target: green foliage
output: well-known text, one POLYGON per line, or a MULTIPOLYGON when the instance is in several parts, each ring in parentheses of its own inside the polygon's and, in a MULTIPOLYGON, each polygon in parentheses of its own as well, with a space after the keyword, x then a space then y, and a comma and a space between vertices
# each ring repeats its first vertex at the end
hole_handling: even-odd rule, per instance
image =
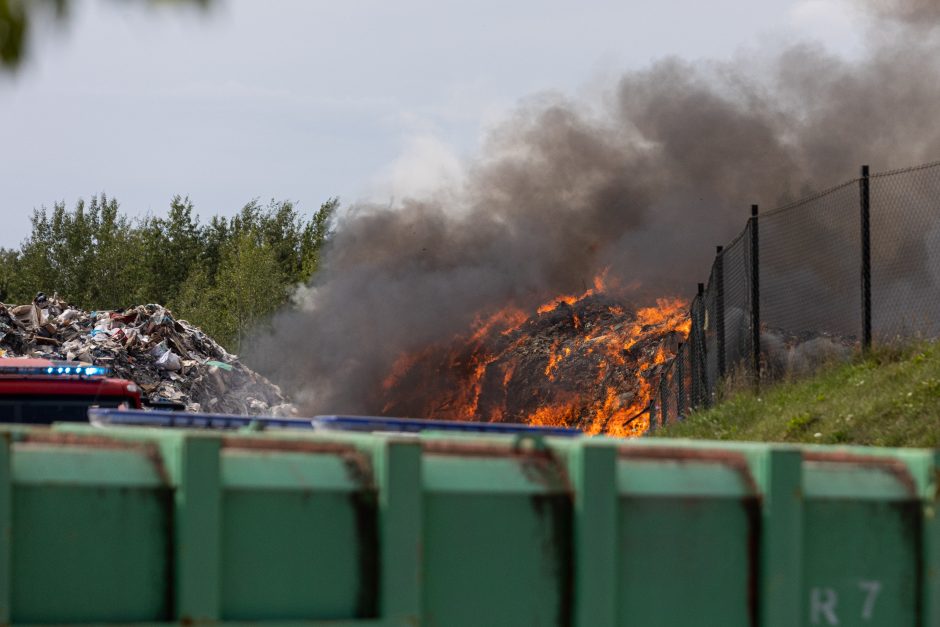
POLYGON ((237 351, 244 335, 285 304, 295 286, 306 282, 319 267, 321 250, 328 239, 339 199, 330 199, 308 216, 290 202, 250 203, 232 218, 214 216, 203 226, 189 198, 174 197, 165 216, 149 216, 133 221, 121 213, 117 201, 102 194, 87 203, 80 199, 71 212, 63 203, 33 211, 31 233, 18 250, 0 249, 0 301, 11 303, 30 302, 37 292, 55 293, 85 309, 113 309, 139 303, 157 302, 170 306, 176 315, 197 324, 229 348, 237 351))
POLYGON ((940 447, 940 413, 936 410, 940 397, 940 342, 925 342, 907 346, 887 346, 865 356, 858 355, 851 363, 833 366, 812 378, 767 386, 759 394, 746 390, 733 395, 711 409, 693 412, 683 423, 671 425, 656 434, 665 437, 680 437, 836 444, 845 443, 892 446, 940 447))
POLYGON ((295 285, 290 275, 292 260, 279 258, 279 253, 283 252, 264 239, 264 234, 249 231, 238 234, 225 250, 217 278, 216 292, 217 304, 228 313, 225 319, 226 328, 220 329, 219 336, 225 338, 238 350, 241 346, 242 334, 247 330, 255 327, 277 309, 288 297, 288 287, 295 285))
MULTIPOLYGON (((30 35, 39 12, 51 13, 58 21, 64 21, 69 17, 72 0, 0 0, 0 72, 17 70, 27 55, 30 35)), ((212 0, 143 0, 140 4, 171 4, 200 6, 206 9, 212 0)))
POLYGON ((806 429, 814 424, 818 419, 809 413, 807 412, 799 412, 787 421, 785 432, 787 436, 796 437, 800 436, 806 429))
POLYGON ((0 66, 12 67, 19 63, 24 45, 28 22, 25 9, 19 0, 0 0, 0 66))

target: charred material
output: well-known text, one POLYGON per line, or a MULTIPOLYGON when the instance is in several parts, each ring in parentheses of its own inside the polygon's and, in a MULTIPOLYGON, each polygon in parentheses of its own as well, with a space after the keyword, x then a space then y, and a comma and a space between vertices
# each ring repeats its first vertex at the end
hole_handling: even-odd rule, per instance
POLYGON ((382 405, 384 414, 459 420, 475 420, 577 427, 589 433, 605 433, 613 435, 638 435, 647 429, 651 386, 658 378, 661 364, 673 356, 688 332, 686 309, 682 301, 660 300, 655 307, 632 309, 605 294, 590 290, 584 297, 556 299, 528 318, 517 311, 502 311, 476 324, 474 332, 445 345, 432 346, 416 354, 401 356, 382 387, 382 405))

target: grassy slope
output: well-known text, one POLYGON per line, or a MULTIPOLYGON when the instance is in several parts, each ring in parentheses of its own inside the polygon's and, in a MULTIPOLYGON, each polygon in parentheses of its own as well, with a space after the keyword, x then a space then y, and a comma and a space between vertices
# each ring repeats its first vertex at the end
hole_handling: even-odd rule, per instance
POLYGON ((940 447, 940 343, 925 343, 901 350, 882 350, 848 364, 829 367, 813 379, 781 383, 763 390, 761 394, 742 392, 732 395, 712 409, 694 412, 681 424, 673 425, 655 435, 662 437, 828 443, 846 443, 893 446, 940 447))

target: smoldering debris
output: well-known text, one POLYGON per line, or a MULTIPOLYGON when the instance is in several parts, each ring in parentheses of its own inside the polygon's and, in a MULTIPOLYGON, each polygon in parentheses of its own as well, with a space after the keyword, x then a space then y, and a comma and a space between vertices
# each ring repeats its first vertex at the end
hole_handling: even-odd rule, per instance
POLYGON ((473 334, 438 345, 429 345, 416 354, 402 355, 378 391, 384 412, 401 416, 418 416, 437 419, 512 422, 556 426, 577 427, 591 434, 637 435, 645 431, 652 386, 659 376, 664 363, 676 354, 677 348, 688 332, 687 302, 660 300, 656 307, 634 310, 626 308, 600 291, 591 290, 588 294, 544 305, 532 317, 516 311, 502 312, 478 325, 473 334))
POLYGON ((295 411, 277 386, 250 369, 199 329, 184 320, 176 320, 170 311, 159 305, 151 304, 113 311, 84 311, 56 298, 40 294, 33 303, 18 306, 0 304, 0 357, 31 357, 58 360, 73 360, 111 368, 115 376, 136 382, 146 399, 183 405, 189 411, 259 415, 291 416, 295 411))
POLYGON ((698 62, 665 59, 642 71, 626 73, 608 93, 608 102, 595 106, 551 93, 528 100, 492 133, 461 185, 421 199, 405 199, 392 206, 358 206, 341 220, 314 286, 300 306, 284 311, 247 351, 252 363, 297 395, 307 412, 381 413, 375 393, 399 356, 459 335, 477 319, 510 305, 529 311, 551 295, 579 291, 604 269, 625 288, 623 297, 637 308, 667 294, 687 295, 706 272, 716 243, 726 242, 740 230, 752 202, 772 207, 857 175, 857 165, 868 162, 879 170, 923 162, 940 156, 940 127, 934 123, 940 96, 940 59, 935 4, 917 0, 868 1, 871 35, 865 39, 868 48, 857 61, 838 58, 819 45, 801 44, 732 61, 698 62), (888 19, 894 36, 883 36, 888 19))

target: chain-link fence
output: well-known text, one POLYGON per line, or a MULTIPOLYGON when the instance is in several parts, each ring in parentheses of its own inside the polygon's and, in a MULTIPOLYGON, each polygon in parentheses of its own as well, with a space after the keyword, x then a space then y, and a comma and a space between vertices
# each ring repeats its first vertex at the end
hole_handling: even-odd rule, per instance
POLYGON ((783 207, 759 214, 756 205, 743 231, 726 247, 719 247, 707 284, 701 284, 690 308, 691 330, 674 359, 663 366, 652 387, 651 428, 683 419, 690 409, 710 406, 723 390, 811 372, 818 366, 878 343, 940 336, 940 162, 873 175, 863 166, 860 177, 783 207))

